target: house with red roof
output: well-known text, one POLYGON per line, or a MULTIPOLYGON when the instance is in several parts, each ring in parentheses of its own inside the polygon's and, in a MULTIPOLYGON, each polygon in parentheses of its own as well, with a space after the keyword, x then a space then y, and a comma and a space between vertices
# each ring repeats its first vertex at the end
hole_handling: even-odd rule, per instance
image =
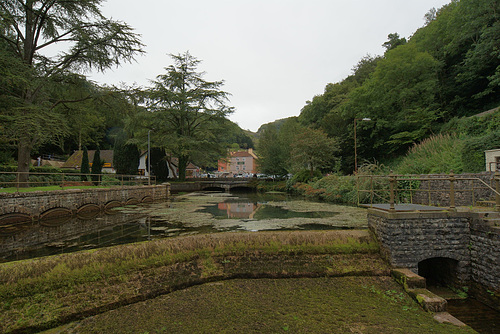
POLYGON ((251 176, 257 173, 257 163, 258 157, 254 153, 252 148, 245 151, 233 151, 229 152, 229 156, 223 160, 219 160, 218 165, 218 172, 230 176, 240 175, 243 176, 251 176))

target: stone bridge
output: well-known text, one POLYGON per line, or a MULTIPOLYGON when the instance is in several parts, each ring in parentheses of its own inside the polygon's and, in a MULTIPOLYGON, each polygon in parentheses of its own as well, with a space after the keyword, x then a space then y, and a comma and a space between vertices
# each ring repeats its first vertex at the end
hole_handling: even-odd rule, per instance
POLYGON ((212 179, 208 178, 207 179, 197 180, 193 182, 187 182, 171 183, 171 191, 174 192, 202 191, 203 190, 223 190, 227 192, 233 189, 240 188, 255 188, 254 178, 216 178, 212 179))
POLYGON ((498 213, 492 212, 459 212, 436 207, 417 205, 396 205, 393 209, 388 205, 380 204, 368 209, 368 226, 380 244, 382 256, 395 268, 407 268, 416 274, 425 277, 428 283, 434 283, 445 286, 452 286, 457 288, 468 287, 471 294, 478 299, 500 310, 500 231, 498 213))
POLYGON ((168 198, 169 188, 169 184, 164 185, 136 186, 89 189, 72 189, 53 191, 42 191, 15 193, 4 193, 0 194, 0 225, 6 225, 18 222, 37 220, 50 219, 55 217, 68 216, 79 214, 83 214, 88 211, 105 210, 117 206, 160 200, 168 198))

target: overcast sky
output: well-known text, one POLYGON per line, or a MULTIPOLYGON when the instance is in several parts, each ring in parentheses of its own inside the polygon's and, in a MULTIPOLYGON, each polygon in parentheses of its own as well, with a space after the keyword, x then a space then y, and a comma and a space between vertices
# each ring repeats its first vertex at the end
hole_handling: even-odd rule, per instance
POLYGON ((263 124, 279 119, 299 115, 301 108, 316 95, 323 93, 325 84, 339 82, 350 74, 353 67, 365 55, 381 55, 384 51, 382 45, 387 39, 388 34, 396 32, 403 37, 408 37, 424 24, 424 15, 434 6, 437 10, 451 0, 179 0, 108 0, 103 6, 103 15, 128 23, 142 38, 147 54, 138 57, 136 63, 124 64, 117 69, 107 71, 104 75, 94 74, 89 77, 99 83, 114 84, 124 83, 145 86, 173 62, 168 54, 178 54, 187 51, 202 61, 198 69, 207 73, 205 79, 210 81, 225 80, 224 90, 232 94, 230 103, 236 110, 229 118, 244 128, 255 132, 263 124))

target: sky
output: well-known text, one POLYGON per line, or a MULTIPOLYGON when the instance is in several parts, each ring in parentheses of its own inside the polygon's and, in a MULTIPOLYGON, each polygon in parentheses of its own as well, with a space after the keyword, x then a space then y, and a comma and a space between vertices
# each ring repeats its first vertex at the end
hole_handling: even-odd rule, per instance
POLYGON ((189 51, 191 55, 202 61, 197 70, 207 73, 203 78, 208 81, 224 80, 223 90, 231 94, 228 105, 234 107, 236 111, 228 117, 242 128, 256 132, 261 125, 280 119, 298 115, 308 100, 324 92, 326 84, 339 82, 352 73, 352 68, 366 55, 382 55, 384 51, 382 44, 387 41, 388 34, 397 32, 400 36, 408 38, 425 23, 424 16, 432 7, 438 9, 451 0, 202 0, 108 0, 103 3, 102 12, 106 17, 126 22, 140 35, 146 53, 137 57, 135 62, 102 73, 91 73, 89 78, 101 84, 118 85, 122 83, 146 87, 173 62, 168 54, 181 54, 189 51))

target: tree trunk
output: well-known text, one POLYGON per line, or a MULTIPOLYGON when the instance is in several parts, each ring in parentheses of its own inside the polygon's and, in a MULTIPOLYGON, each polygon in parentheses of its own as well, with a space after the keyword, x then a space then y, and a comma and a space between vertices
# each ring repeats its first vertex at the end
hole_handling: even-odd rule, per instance
POLYGON ((179 167, 178 165, 179 171, 179 180, 184 181, 186 178, 186 170, 188 162, 188 156, 179 156, 179 167))
POLYGON ((31 155, 30 157, 31 149, 31 145, 29 140, 25 138, 21 137, 18 143, 18 165, 17 172, 19 173, 17 176, 18 187, 29 187, 29 171, 31 160, 31 155))

